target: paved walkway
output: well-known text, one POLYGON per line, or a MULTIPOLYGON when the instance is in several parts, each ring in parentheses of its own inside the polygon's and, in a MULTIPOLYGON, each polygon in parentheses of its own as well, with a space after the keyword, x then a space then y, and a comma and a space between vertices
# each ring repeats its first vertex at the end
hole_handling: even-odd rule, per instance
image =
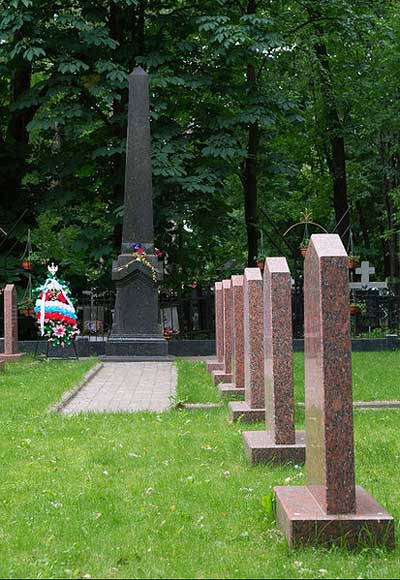
POLYGON ((167 409, 171 403, 169 397, 175 393, 177 377, 175 365, 168 362, 121 362, 117 363, 105 362, 103 367, 66 405, 61 412, 66 415, 92 411, 97 412, 136 411, 145 410, 161 412, 167 409))

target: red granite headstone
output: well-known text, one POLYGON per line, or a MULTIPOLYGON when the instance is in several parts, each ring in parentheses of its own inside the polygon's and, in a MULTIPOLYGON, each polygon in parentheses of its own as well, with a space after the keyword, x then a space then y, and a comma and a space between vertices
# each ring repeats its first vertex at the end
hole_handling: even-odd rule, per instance
POLYGON ((222 371, 224 367, 224 341, 223 318, 223 297, 222 282, 215 282, 215 327, 216 349, 216 361, 208 362, 207 364, 207 368, 209 372, 217 370, 222 371))
POLYGON ((259 268, 246 268, 244 275, 244 367, 245 401, 232 401, 229 405, 231 416, 234 421, 241 417, 243 421, 258 421, 263 420, 265 412, 264 405, 264 353, 263 326, 263 283, 259 268))
POLYGON ((227 279, 222 281, 223 307, 223 331, 224 341, 223 345, 224 353, 224 365, 222 370, 216 370, 212 372, 213 379, 215 384, 222 382, 227 383, 231 382, 232 378, 232 352, 233 338, 232 334, 233 316, 232 293, 232 289, 231 280, 227 279))
POLYGON ((306 544, 345 543, 351 547, 366 544, 394 546, 394 520, 364 489, 355 486, 352 399, 351 349, 349 308, 348 257, 339 236, 335 234, 313 234, 305 260, 304 290, 305 302, 305 363, 307 452, 306 457, 306 487, 276 487, 276 513, 278 524, 285 533, 291 546, 306 544))
POLYGON ((22 356, 22 353, 18 353, 18 320, 17 299, 15 285, 11 284, 7 284, 4 290, 4 354, 0 355, 0 360, 11 360, 22 356))
POLYGON ((264 344, 265 406, 266 430, 244 432, 243 436, 246 449, 252 463, 264 463, 270 461, 293 461, 301 464, 305 459, 305 431, 295 431, 292 338, 291 276, 287 262, 285 258, 266 258, 264 268, 264 344))
POLYGON ((232 326, 232 376, 233 378, 232 383, 220 383, 218 387, 221 394, 226 395, 234 395, 235 397, 244 396, 244 315, 243 309, 244 305, 243 294, 243 289, 244 279, 243 275, 233 275, 231 279, 232 289, 232 303, 233 307, 232 326))

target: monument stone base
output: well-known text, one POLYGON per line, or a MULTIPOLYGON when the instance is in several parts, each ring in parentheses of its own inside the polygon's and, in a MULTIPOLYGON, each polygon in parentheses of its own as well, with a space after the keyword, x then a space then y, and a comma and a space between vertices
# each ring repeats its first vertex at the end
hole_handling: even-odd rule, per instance
POLYGON ((214 371, 222 371, 224 368, 224 363, 222 362, 217 362, 213 361, 211 362, 207 362, 207 368, 208 372, 212 373, 214 371))
POLYGON ((226 373, 225 370, 215 370, 217 371, 212 371, 212 378, 215 385, 216 385, 222 382, 223 383, 229 383, 231 382, 233 377, 231 373, 226 373))
POLYGON ((254 464, 260 464, 272 462, 281 463, 292 462, 298 464, 304 463, 306 450, 305 439, 305 431, 295 431, 295 444, 289 445, 280 445, 275 443, 271 432, 263 430, 264 431, 249 431, 242 434, 246 451, 251 463, 254 464))
POLYGON ((13 361, 17 360, 25 354, 23 353, 16 353, 12 354, 1 354, 0 357, 0 361, 13 361))
POLYGON ((238 399, 244 399, 245 393, 245 389, 240 387, 236 387, 235 383, 219 383, 218 386, 218 390, 221 395, 227 397, 234 397, 238 399))
POLYGON ((335 515, 325 513, 319 504, 306 486, 291 486, 283 487, 279 486, 274 488, 276 500, 276 517, 278 526, 287 538, 289 547, 294 548, 308 544, 317 545, 324 545, 337 544, 352 548, 367 546, 382 546, 392 549, 395 545, 395 538, 394 519, 362 488, 356 485, 356 513, 335 515))
POLYGON ((153 336, 149 336, 141 335, 137 337, 126 335, 112 335, 105 345, 105 355, 114 357, 133 356, 143 356, 150 357, 154 356, 161 357, 168 357, 168 341, 159 335, 153 336))
POLYGON ((255 408, 251 408, 249 404, 245 401, 231 401, 228 406, 230 414, 232 421, 238 421, 240 417, 242 422, 257 422, 265 420, 265 409, 255 408))

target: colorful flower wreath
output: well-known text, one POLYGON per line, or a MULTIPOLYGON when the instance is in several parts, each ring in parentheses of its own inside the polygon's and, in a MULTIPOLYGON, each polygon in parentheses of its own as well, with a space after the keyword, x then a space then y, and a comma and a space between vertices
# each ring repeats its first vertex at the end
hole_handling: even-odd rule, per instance
POLYGON ((153 264, 149 260, 145 251, 140 243, 135 243, 133 247, 133 254, 134 260, 140 262, 151 270, 153 282, 157 286, 158 280, 157 271, 153 264))
POLYGON ((67 282, 56 279, 56 274, 58 267, 53 264, 48 267, 50 274, 43 285, 33 290, 36 297, 36 304, 34 309, 37 322, 39 326, 41 336, 46 336, 49 342, 54 346, 63 346, 70 345, 72 341, 80 332, 77 326, 77 315, 76 315, 70 288, 67 282))

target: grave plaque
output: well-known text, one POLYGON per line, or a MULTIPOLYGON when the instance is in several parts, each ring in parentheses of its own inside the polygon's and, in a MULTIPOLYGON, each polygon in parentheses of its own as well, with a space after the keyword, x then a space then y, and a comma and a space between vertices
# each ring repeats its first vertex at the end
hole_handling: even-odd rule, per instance
POLYGON ((21 357, 23 354, 18 352, 18 318, 17 299, 15 285, 11 284, 7 284, 4 290, 4 354, 0 355, 0 360, 4 361, 7 360, 12 360, 21 357))
POLYGON ((271 461, 283 462, 290 461, 301 464, 305 459, 305 431, 295 431, 292 338, 292 309, 291 280, 290 273, 286 259, 277 257, 265 259, 264 276, 264 345, 265 405, 266 430, 244 432, 243 437, 247 453, 252 463, 263 463, 271 461))
POLYGON ((243 289, 244 279, 243 275, 235 275, 231 277, 232 289, 233 313, 232 338, 232 383, 220 383, 218 388, 221 394, 227 396, 234 395, 236 398, 244 396, 244 306, 243 289))
POLYGON ((244 371, 245 401, 233 401, 228 404, 231 416, 234 421, 241 417, 244 422, 261 421, 265 415, 264 402, 264 365, 263 314, 263 286, 261 274, 259 268, 246 268, 244 275, 244 371))
POLYGON ((207 367, 209 372, 216 370, 223 370, 224 364, 224 343, 223 320, 223 299, 222 282, 216 282, 214 295, 215 297, 215 330, 216 352, 216 361, 208 362, 207 367))
POLYGON ((313 234, 305 260, 304 288, 305 306, 305 368, 307 453, 306 458, 306 486, 275 487, 277 524, 286 533, 290 546, 305 544, 345 543, 351 547, 366 544, 394 546, 394 520, 364 489, 355 486, 352 395, 351 348, 348 291, 348 257, 339 236, 334 234, 313 234))
POLYGON ((223 334, 224 338, 223 343, 223 360, 224 364, 222 370, 214 370, 212 373, 214 384, 230 382, 232 379, 232 351, 233 339, 232 335, 233 317, 232 292, 231 280, 223 280, 222 284, 223 304, 223 334))

